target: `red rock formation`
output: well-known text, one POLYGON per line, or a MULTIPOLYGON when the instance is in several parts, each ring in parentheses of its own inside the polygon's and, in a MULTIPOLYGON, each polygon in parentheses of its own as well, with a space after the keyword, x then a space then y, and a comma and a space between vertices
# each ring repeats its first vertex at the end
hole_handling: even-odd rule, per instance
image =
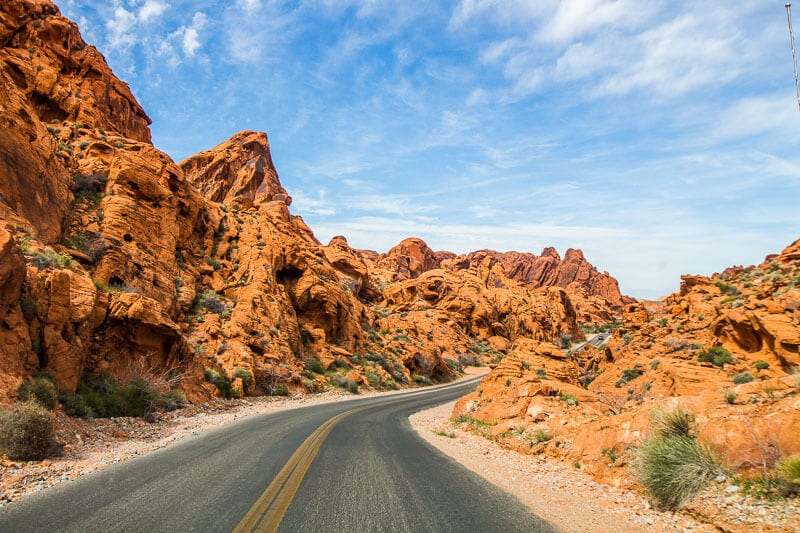
POLYGON ((501 264, 507 277, 519 281, 530 283, 538 287, 553 286, 585 291, 589 296, 598 296, 603 298, 617 311, 621 310, 623 304, 633 300, 620 294, 617 280, 610 276, 607 272, 601 273, 586 260, 581 250, 568 249, 563 260, 554 248, 547 246, 538 257, 530 253, 510 252, 497 252, 490 250, 481 250, 453 260, 455 264, 463 265, 482 261, 488 257, 494 262, 501 264))
POLYGON ((796 372, 800 361, 800 241, 796 241, 780 254, 770 256, 759 266, 731 268, 713 277, 684 276, 680 291, 666 298, 663 306, 640 303, 625 306, 621 324, 603 349, 587 348, 564 359, 562 352, 533 343, 514 343, 507 358, 482 381, 478 391, 459 400, 453 416, 467 415, 492 424, 491 435, 506 446, 524 453, 544 453, 572 463, 576 461, 599 479, 616 484, 636 483, 622 461, 609 461, 609 449, 618 455, 627 448, 640 445, 649 431, 649 414, 653 409, 678 404, 696 413, 699 436, 724 451, 728 465, 745 473, 766 459, 760 443, 768 442, 784 455, 800 452, 800 434, 785 429, 797 426, 800 385, 796 372), (729 349, 733 360, 720 366, 698 360, 701 349, 719 345, 729 349), (736 384, 732 376, 747 372, 755 378, 751 383, 736 384), (536 441, 536 434, 552 435, 552 440, 536 441))
POLYGON ((195 401, 218 393, 204 378, 204 369, 255 377, 251 380, 234 379, 233 389, 248 394, 263 392, 281 381, 293 389, 316 389, 327 385, 328 378, 310 371, 308 360, 319 360, 335 381, 346 377, 372 387, 450 378, 461 359, 499 359, 514 346, 556 340, 564 334, 578 335, 576 306, 568 289, 524 286, 509 278, 500 264, 490 258, 472 263, 467 269, 439 270, 440 264, 457 260, 453 254, 433 251, 420 239, 407 239, 384 255, 352 249, 342 236, 323 246, 302 219, 289 213, 290 197, 279 182, 265 133, 245 132, 178 164, 150 144, 149 120, 126 86, 111 73, 99 52, 83 42, 74 24, 60 17, 54 5, 45 0, 16 0, 0 4, 0 83, 2 134, 0 138, 0 355, 0 401, 13 401, 20 379, 43 367, 53 371, 59 389, 74 391, 83 373, 107 371, 123 378, 133 364, 143 360, 152 368, 179 368, 185 375, 181 388, 195 401))
POLYGON ((272 161, 266 134, 262 132, 243 131, 210 150, 201 152, 180 163, 185 175, 202 193, 207 198, 216 202, 222 202, 230 205, 237 201, 245 207, 250 207, 255 201, 264 201, 279 200, 291 205, 291 198, 281 185, 272 161))
POLYGON ((407 238, 377 259, 375 266, 395 273, 395 280, 414 278, 425 272, 439 267, 440 261, 435 252, 429 248, 425 242, 418 238, 407 238))

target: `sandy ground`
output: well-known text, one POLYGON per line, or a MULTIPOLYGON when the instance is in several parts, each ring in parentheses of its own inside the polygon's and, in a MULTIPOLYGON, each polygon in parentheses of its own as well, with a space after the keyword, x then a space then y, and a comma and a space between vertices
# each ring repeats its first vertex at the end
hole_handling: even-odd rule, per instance
POLYGON ((427 442, 485 479, 517 497, 537 515, 549 521, 565 532, 605 532, 610 533, 644 531, 718 531, 714 527, 705 526, 689 518, 652 510, 646 501, 630 492, 621 491, 594 482, 590 476, 560 463, 549 462, 536 456, 523 455, 502 448, 492 441, 465 431, 448 422, 455 402, 451 402, 414 414, 410 417, 411 424, 427 442))

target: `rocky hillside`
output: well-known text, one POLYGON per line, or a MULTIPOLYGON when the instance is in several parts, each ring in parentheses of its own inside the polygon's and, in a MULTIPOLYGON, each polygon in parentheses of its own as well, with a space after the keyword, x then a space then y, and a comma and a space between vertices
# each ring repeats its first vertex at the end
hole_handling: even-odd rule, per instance
POLYGON ((453 417, 488 427, 486 434, 523 453, 540 453, 560 458, 594 474, 598 478, 620 486, 635 483, 629 469, 631 450, 640 445, 648 434, 652 409, 680 405, 694 412, 698 437, 723 452, 727 466, 744 473, 772 467, 777 459, 800 450, 800 286, 800 240, 756 266, 731 268, 712 277, 684 276, 680 292, 670 295, 660 306, 647 306, 641 303, 627 305, 607 344, 601 348, 588 347, 567 355, 545 342, 527 350, 513 351, 484 379, 478 391, 459 400, 453 417))
POLYGON ((107 372, 123 381, 144 374, 177 375, 190 401, 222 394, 258 394, 292 390, 316 390, 330 385, 390 388, 451 378, 465 362, 502 359, 508 351, 536 354, 541 342, 581 336, 580 324, 616 313, 623 302, 614 279, 598 272, 573 250, 561 261, 550 253, 540 267, 513 269, 513 257, 488 251, 463 257, 431 250, 419 239, 407 239, 385 254, 352 249, 343 236, 322 245, 302 219, 290 213, 291 198, 278 179, 265 133, 245 132, 177 164, 151 144, 148 117, 125 84, 113 75, 100 52, 83 40, 75 24, 60 16, 57 6, 46 0, 14 0, 0 3, 0 355, 0 402, 14 401, 19 383, 39 370, 50 370, 60 391, 74 392, 84 377, 107 372))

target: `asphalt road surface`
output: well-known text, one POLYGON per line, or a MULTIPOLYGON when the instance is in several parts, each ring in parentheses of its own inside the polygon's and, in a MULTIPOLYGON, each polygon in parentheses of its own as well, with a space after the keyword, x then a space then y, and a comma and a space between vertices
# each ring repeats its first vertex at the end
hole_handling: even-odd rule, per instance
POLYGON ((440 453, 418 437, 408 423, 409 414, 459 397, 475 388, 475 379, 448 386, 402 394, 315 406, 250 417, 233 424, 183 440, 171 446, 124 463, 117 464, 41 492, 0 508, 0 532, 57 531, 182 531, 379 532, 523 532, 555 531, 554 527, 534 515, 517 500, 440 453))

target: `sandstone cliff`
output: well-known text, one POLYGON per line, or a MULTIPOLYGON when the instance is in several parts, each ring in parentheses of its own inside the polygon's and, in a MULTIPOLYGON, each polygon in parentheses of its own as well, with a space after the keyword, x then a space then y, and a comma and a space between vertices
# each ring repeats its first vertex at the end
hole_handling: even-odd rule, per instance
POLYGON ((505 445, 526 453, 544 453, 579 465, 599 478, 618 485, 634 483, 627 468, 627 449, 641 444, 648 432, 650 411, 677 403, 696 412, 699 435, 724 453, 728 465, 742 472, 773 464, 778 457, 800 451, 800 434, 793 429, 800 427, 800 298, 800 240, 756 266, 731 268, 712 277, 684 276, 680 292, 667 296, 663 305, 629 304, 606 346, 599 349, 590 346, 567 357, 546 343, 516 348, 483 380, 478 391, 459 400, 453 416, 464 416, 492 424, 490 433, 505 445))
POLYGON ((281 390, 316 390, 334 384, 390 388, 451 378, 465 362, 500 361, 509 350, 581 335, 580 320, 608 312, 605 300, 594 306, 580 292, 600 297, 594 269, 580 260, 538 283, 512 279, 501 261, 472 258, 469 268, 443 266, 456 260, 454 254, 433 251, 420 239, 407 239, 384 255, 355 250, 340 236, 323 246, 303 220, 290 212, 291 197, 279 181, 265 133, 247 131, 177 164, 150 143, 149 119, 124 83, 113 75, 99 51, 84 42, 75 24, 61 17, 57 8, 48 0, 17 0, 0 4, 0 83, 2 131, 0 138, 0 401, 13 401, 20 381, 40 369, 52 371, 60 391, 74 392, 83 376, 108 372, 123 379, 136 364, 155 371, 174 370, 184 377, 180 388, 194 401, 226 392, 213 384, 215 374, 231 376, 234 394, 260 394, 281 390))

